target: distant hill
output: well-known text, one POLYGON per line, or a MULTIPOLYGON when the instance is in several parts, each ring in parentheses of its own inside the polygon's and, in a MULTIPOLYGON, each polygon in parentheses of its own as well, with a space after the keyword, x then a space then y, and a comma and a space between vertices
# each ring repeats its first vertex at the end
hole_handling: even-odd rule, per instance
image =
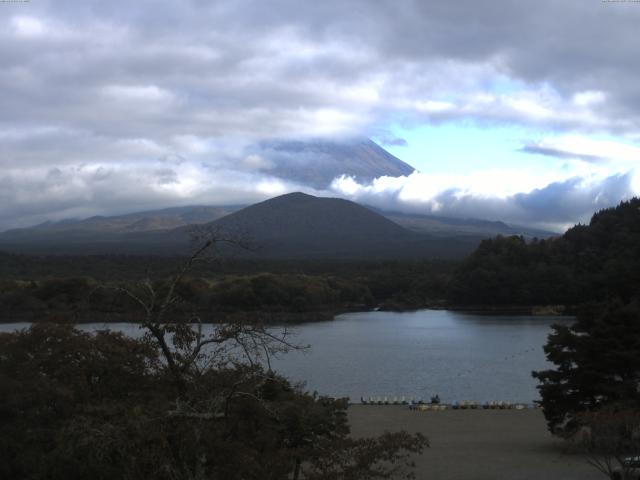
POLYGON ((560 237, 526 243, 521 237, 500 237, 483 241, 477 249, 459 268, 451 284, 452 301, 459 304, 579 305, 586 302, 620 298, 626 301, 638 296, 640 291, 640 199, 634 198, 613 208, 605 209, 594 214, 589 225, 576 225, 560 237))
POLYGON ((499 235, 523 235, 528 238, 547 238, 554 233, 476 219, 460 219, 383 211, 335 198, 319 198, 299 193, 292 193, 244 208, 239 206, 188 206, 111 216, 97 216, 85 219, 69 219, 0 233, 0 250, 45 253, 173 253, 185 250, 186 240, 193 225, 203 225, 250 237, 258 248, 254 255, 298 258, 306 256, 317 258, 362 258, 368 256, 389 258, 414 256, 421 257, 460 257, 470 253, 484 239, 499 235))
POLYGON ((410 214, 399 212, 389 212, 370 207, 394 222, 414 232, 446 237, 457 236, 471 236, 481 238, 488 238, 500 235, 520 235, 526 238, 547 238, 560 235, 559 233, 515 225, 507 224, 503 222, 469 218, 462 219, 432 215, 410 214))
POLYGON ((6 243, 13 241, 33 241, 38 238, 50 240, 57 237, 67 240, 78 238, 86 239, 99 234, 118 237, 124 234, 135 232, 166 231, 187 225, 208 223, 235 211, 243 207, 236 206, 212 207, 208 206, 184 206, 112 216, 96 216, 84 219, 68 219, 57 222, 46 222, 33 227, 14 229, 0 233, 0 242, 6 243))
MULTIPOLYGON (((47 222, 31 227, 10 230, 0 233, 0 244, 15 241, 33 242, 37 239, 48 240, 58 237, 67 240, 89 238, 98 234, 120 238, 124 234, 135 232, 167 231, 183 226, 209 223, 242 209, 245 206, 200 206, 196 205, 155 210, 112 216, 96 216, 84 219, 68 219, 56 222, 47 222)), ((368 206, 366 207, 399 225, 416 233, 445 237, 475 237, 479 240, 499 235, 522 235, 527 238, 546 238, 559 235, 553 232, 506 224, 502 222, 468 218, 462 219, 388 211, 368 206)))
MULTIPOLYGON (((228 214, 212 222, 203 222, 201 227, 223 232, 228 236, 238 237, 249 241, 253 248, 250 252, 239 252, 243 255, 267 258, 376 259, 407 258, 460 257, 472 251, 481 239, 470 237, 442 237, 420 234, 406 229, 379 214, 348 200, 333 198, 321 198, 301 193, 293 193, 271 199, 228 214)), ((163 228, 174 222, 186 222, 185 218, 202 220, 209 215, 224 214, 229 210, 197 210, 186 208, 157 212, 116 217, 103 217, 38 226, 31 229, 13 230, 0 234, 0 250, 31 253, 147 253, 173 254, 187 251, 192 224, 172 229, 163 228)))
POLYGON ((354 139, 338 141, 316 139, 305 141, 272 141, 260 143, 255 152, 265 159, 269 166, 268 173, 277 177, 319 189, 326 189, 337 176, 348 175, 360 181, 369 181, 381 176, 397 177, 411 174, 415 169, 391 154, 369 139, 354 139))

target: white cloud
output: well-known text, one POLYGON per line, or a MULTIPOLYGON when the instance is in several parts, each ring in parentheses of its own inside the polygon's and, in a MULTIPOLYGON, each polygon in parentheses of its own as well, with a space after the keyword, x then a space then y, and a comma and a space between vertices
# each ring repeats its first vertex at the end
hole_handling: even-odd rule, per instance
POLYGON ((588 107, 599 104, 603 103, 606 99, 606 94, 601 91, 585 91, 581 92, 578 92, 574 94, 572 99, 574 104, 581 107, 588 107))
POLYGON ((428 100, 426 101, 420 101, 416 102, 415 107, 419 112, 432 113, 438 113, 454 111, 456 106, 451 102, 441 101, 428 100))
MULTIPOLYGON (((557 128, 563 130, 589 130, 606 128, 614 125, 614 121, 598 114, 598 107, 604 98, 593 92, 582 93, 568 99, 553 90, 546 85, 542 85, 537 88, 519 89, 515 91, 493 93, 477 89, 482 85, 474 85, 471 90, 443 91, 438 94, 448 100, 438 100, 437 94, 433 99, 414 102, 412 106, 417 113, 426 115, 429 119, 454 121, 464 119, 484 120, 509 124, 527 125, 532 127, 557 128)), ((401 101, 399 105, 407 106, 401 101)))
POLYGON ((356 112, 351 112, 335 108, 322 108, 314 110, 299 109, 298 113, 300 118, 295 121, 301 122, 299 126, 295 127, 298 132, 298 135, 311 137, 315 136, 350 135, 356 134, 364 128, 371 120, 366 115, 356 112))
POLYGON ((453 192, 454 196, 468 196, 504 199, 522 192, 529 192, 537 188, 543 188, 554 181, 567 179, 550 173, 545 177, 533 175, 526 169, 501 170, 493 169, 465 174, 452 175, 440 174, 429 174, 417 172, 405 177, 379 177, 369 184, 362 184, 348 176, 343 176, 334 180, 331 187, 335 192, 357 199, 367 198, 389 194, 404 202, 416 204, 424 204, 428 210, 435 199, 444 194, 453 192))
POLYGON ((596 174, 592 172, 580 177, 568 175, 549 174, 545 177, 533 176, 525 170, 494 170, 480 171, 464 175, 432 175, 416 172, 409 176, 395 178, 381 177, 368 184, 359 183, 351 177, 336 178, 331 187, 335 193, 346 198, 383 209, 462 218, 479 218, 502 221, 561 231, 580 221, 586 222, 596 210, 616 204, 634 194, 640 194, 640 169, 616 174, 596 174))
POLYGON ((630 164, 635 165, 640 164, 640 147, 635 145, 615 140, 605 140, 589 137, 582 135, 572 134, 574 135, 561 135, 543 138, 531 145, 548 151, 549 155, 554 155, 562 156, 566 158, 585 159, 591 159, 591 161, 604 161, 608 162, 607 168, 615 168, 620 165, 624 168, 628 168, 630 164))
POLYGON ((155 85, 106 85, 102 90, 104 94, 112 100, 130 102, 165 102, 173 100, 173 96, 170 92, 155 85))
POLYGON ((37 18, 29 16, 18 16, 11 19, 11 23, 14 30, 17 35, 27 37, 35 37, 43 35, 46 31, 44 23, 37 18))

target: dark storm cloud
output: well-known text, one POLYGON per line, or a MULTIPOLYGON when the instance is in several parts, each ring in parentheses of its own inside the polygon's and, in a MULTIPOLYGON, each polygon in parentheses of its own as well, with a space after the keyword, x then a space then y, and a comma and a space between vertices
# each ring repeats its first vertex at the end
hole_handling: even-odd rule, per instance
POLYGON ((22 6, 3 7, 5 14, 0 56, 3 67, 0 83, 6 95, 0 119, 14 126, 37 123, 88 129, 100 135, 165 137, 174 134, 267 136, 304 133, 318 109, 334 109, 357 114, 342 127, 363 129, 381 110, 394 109, 398 103, 431 98, 441 90, 460 87, 481 88, 489 75, 500 73, 536 89, 546 81, 567 101, 580 91, 604 91, 609 101, 599 115, 611 114, 611 126, 622 124, 635 128, 640 88, 635 80, 640 72, 633 39, 640 16, 640 7, 568 0, 563 2, 544 0, 527 4, 517 1, 493 1, 479 7, 476 1, 437 2, 401 1, 374 3, 354 0, 305 3, 291 1, 251 2, 242 0, 230 2, 53 2, 41 1, 22 6), (457 70, 476 75, 466 79, 454 76, 457 70), (627 108, 621 123, 618 113, 627 108))
POLYGON ((523 213, 521 218, 537 222, 571 223, 578 220, 587 221, 593 212, 614 205, 627 198, 633 194, 631 174, 617 174, 596 182, 583 186, 584 180, 579 178, 570 179, 563 182, 555 182, 543 188, 534 190, 528 193, 515 195, 513 199, 514 203, 523 213))
POLYGON ((587 162, 600 162, 606 159, 596 155, 581 154, 568 152, 553 148, 545 147, 532 144, 523 147, 519 150, 525 153, 537 154, 562 159, 578 159, 587 162))
MULTIPOLYGON (((63 215, 70 212, 106 213, 147 205, 224 200, 227 193, 253 200, 288 188, 267 175, 272 166, 260 161, 260 156, 244 157, 245 145, 269 138, 382 134, 390 118, 409 123, 465 118, 592 132, 616 133, 640 138, 640 67, 635 40, 640 17, 640 5, 578 0, 522 2, 517 0, 435 2, 402 0, 372 2, 361 0, 293 1, 157 1, 39 0, 26 3, 0 4, 0 181, 0 227, 21 223, 38 215, 63 215), (49 175, 57 167, 62 176, 49 175)), ((402 139, 389 138, 389 145, 402 144, 402 139)))
POLYGON ((406 139, 397 137, 383 137, 378 139, 378 142, 383 146, 408 146, 408 143, 406 139))

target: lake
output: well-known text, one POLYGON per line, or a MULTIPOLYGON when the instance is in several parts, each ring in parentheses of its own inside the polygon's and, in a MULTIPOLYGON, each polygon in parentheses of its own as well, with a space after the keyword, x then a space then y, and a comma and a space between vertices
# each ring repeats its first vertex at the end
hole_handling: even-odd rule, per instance
MULTIPOLYGON (((412 397, 426 399, 437 393, 444 402, 467 400, 485 401, 498 400, 530 403, 539 397, 530 371, 548 368, 542 348, 553 323, 569 324, 574 320, 566 317, 474 315, 441 310, 422 310, 413 312, 368 312, 343 314, 330 321, 303 324, 293 327, 293 341, 299 344, 311 344, 310 350, 287 353, 271 362, 275 369, 294 381, 306 381, 306 388, 330 396, 347 396, 356 401, 362 396, 412 397)), ((135 324, 82 324, 85 330, 109 328, 137 336, 140 331, 135 324)), ((0 324, 0 332, 25 327, 26 324, 0 324)))

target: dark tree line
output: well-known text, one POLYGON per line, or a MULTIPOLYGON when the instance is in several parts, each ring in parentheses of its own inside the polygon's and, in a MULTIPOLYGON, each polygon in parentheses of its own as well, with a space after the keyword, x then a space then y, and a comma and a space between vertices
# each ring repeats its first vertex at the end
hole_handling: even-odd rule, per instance
POLYGON ((450 300, 455 304, 500 305, 514 304, 529 305, 547 305, 551 304, 578 305, 591 301, 602 301, 616 297, 629 302, 640 289, 640 199, 634 198, 613 208, 603 210, 593 215, 589 225, 578 225, 570 229, 562 237, 527 242, 521 237, 499 237, 483 241, 479 247, 457 270, 449 286, 450 300))
MULTIPOLYGON (((328 276, 324 277, 304 275, 263 273, 238 277, 234 276, 212 279, 197 277, 184 277, 176 287, 180 293, 182 307, 199 311, 205 321, 215 321, 220 312, 285 312, 302 313, 320 310, 365 309, 373 306, 374 300, 367 286, 361 283, 328 276)), ((137 321, 138 305, 118 294, 118 289, 130 285, 129 281, 101 283, 90 277, 77 278, 59 278, 25 281, 7 280, 1 281, 0 298, 0 320, 9 321, 21 320, 34 321, 66 321, 78 322, 95 321, 137 321)), ((168 279, 161 279, 153 282, 155 288, 161 289, 168 279)))
MULTIPOLYGON (((391 309, 418 308, 428 304, 441 303, 445 297, 451 264, 434 262, 388 263, 375 264, 353 264, 333 265, 301 264, 297 269, 287 264, 243 265, 234 270, 227 267, 227 271, 217 272, 198 264, 178 284, 183 304, 192 310, 197 309, 205 321, 216 321, 222 314, 240 312, 258 312, 282 322, 289 318, 296 321, 319 318, 330 318, 335 312, 367 309, 377 306, 391 309), (253 267, 270 267, 273 271, 252 271, 253 267)), ((154 272, 154 285, 158 288, 169 281, 171 270, 150 269, 125 273, 120 278, 110 273, 107 279, 101 279, 100 271, 93 271, 87 276, 30 277, 0 278, 0 321, 136 321, 137 305, 115 293, 116 289, 138 281, 146 276, 148 271, 154 272), (113 289, 98 288, 109 284, 113 289)))
MULTIPOLYGON (((78 331, 69 325, 37 324, 24 332, 0 335, 0 477, 42 479, 207 479, 336 479, 411 478, 411 454, 420 452, 426 443, 423 437, 402 432, 369 439, 355 440, 350 437, 346 413, 346 401, 320 397, 304 392, 277 375, 254 364, 229 362, 221 356, 207 368, 184 368, 179 381, 167 367, 157 346, 150 338, 133 339, 114 333, 102 332, 92 335, 78 331)), ((228 341, 240 332, 236 331, 222 334, 228 341)))
POLYGON ((20 332, 0 335, 0 477, 40 479, 129 479, 188 480, 211 479, 248 480, 413 478, 411 457, 428 445, 421 434, 388 433, 376 438, 352 439, 346 415, 347 401, 309 394, 271 371, 269 359, 273 354, 298 347, 288 341, 287 330, 274 330, 256 322, 235 321, 217 324, 205 333, 197 310, 190 311, 183 303, 183 284, 188 272, 215 240, 206 241, 168 280, 157 283, 148 278, 128 285, 105 286, 97 290, 114 292, 138 307, 142 336, 136 339, 105 331, 90 335, 65 324, 41 323, 20 332))

